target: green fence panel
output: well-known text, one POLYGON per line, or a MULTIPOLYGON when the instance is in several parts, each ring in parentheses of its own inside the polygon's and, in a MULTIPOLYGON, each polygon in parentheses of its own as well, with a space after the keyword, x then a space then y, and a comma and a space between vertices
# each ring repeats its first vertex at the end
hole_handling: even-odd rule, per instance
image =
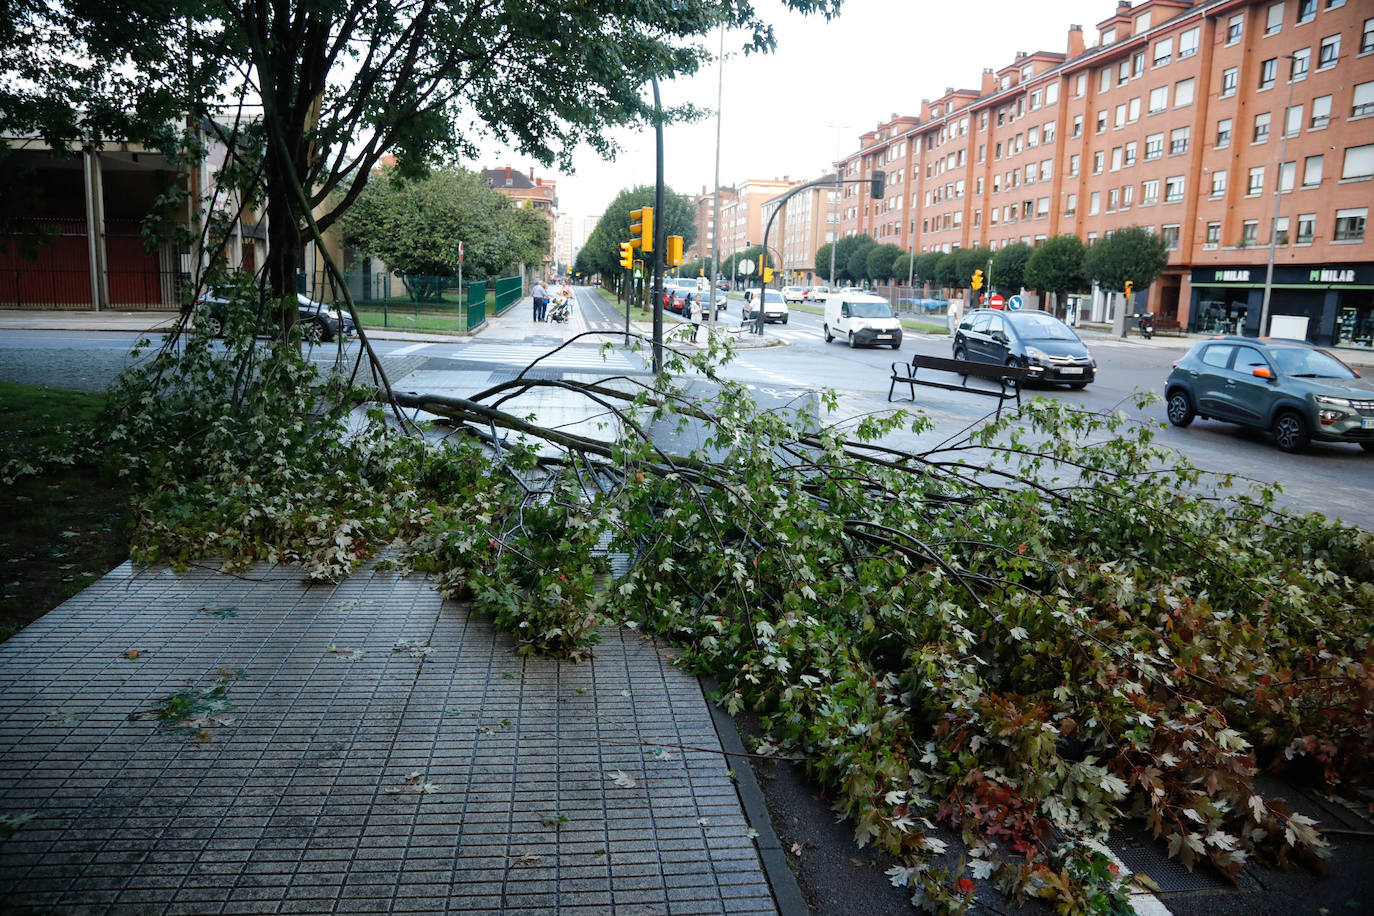
POLYGON ((466 320, 466 330, 471 331, 485 322, 486 314, 486 295, 487 285, 485 281, 467 283, 465 302, 466 320))
POLYGON ((523 284, 522 279, 519 275, 511 277, 501 278, 494 280, 495 300, 495 314, 499 316, 503 314, 521 299, 523 292, 523 284))

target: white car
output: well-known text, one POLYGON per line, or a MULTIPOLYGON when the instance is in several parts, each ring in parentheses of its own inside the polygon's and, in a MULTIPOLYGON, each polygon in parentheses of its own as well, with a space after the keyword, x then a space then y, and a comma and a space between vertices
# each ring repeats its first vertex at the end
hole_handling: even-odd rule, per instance
POLYGON ((801 303, 804 299, 805 288, 797 286, 786 286, 781 291, 784 302, 789 303, 801 303))
MULTIPOLYGON (((781 292, 771 289, 765 289, 763 295, 763 315, 765 323, 777 321, 785 324, 788 323, 789 310, 781 292)), ((755 303, 759 294, 757 289, 750 289, 745 291, 745 301, 742 306, 742 321, 754 320, 759 315, 755 303)))
POLYGON ((823 301, 830 292, 830 288, 823 286, 814 286, 806 289, 804 293, 804 301, 823 301))

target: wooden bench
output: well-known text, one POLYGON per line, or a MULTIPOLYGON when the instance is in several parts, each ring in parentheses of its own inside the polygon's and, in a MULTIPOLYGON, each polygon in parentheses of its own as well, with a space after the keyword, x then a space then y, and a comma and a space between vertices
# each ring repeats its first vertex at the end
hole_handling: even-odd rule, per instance
POLYGON ((1183 332, 1180 322, 1173 320, 1155 320, 1155 333, 1167 333, 1176 336, 1181 336, 1183 332))
POLYGON ((908 384, 911 390, 911 400, 916 401, 915 384, 989 396, 999 398, 996 414, 1000 418, 1000 411, 1004 401, 1014 397, 1019 406, 1021 402, 1021 387, 1028 375, 1027 370, 1019 367, 1003 366, 949 358, 914 355, 910 362, 892 362, 888 402, 892 401, 895 385, 899 383, 908 384), (919 369, 937 370, 955 373, 963 377, 963 383, 958 385, 916 377, 919 369), (999 386, 997 390, 969 387, 966 382, 970 376, 996 381, 999 386))

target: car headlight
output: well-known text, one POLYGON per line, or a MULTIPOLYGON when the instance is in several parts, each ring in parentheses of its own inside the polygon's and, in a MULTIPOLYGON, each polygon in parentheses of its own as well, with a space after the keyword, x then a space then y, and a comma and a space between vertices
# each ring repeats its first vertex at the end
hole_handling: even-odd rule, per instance
POLYGON ((1036 347, 1028 346, 1025 348, 1026 356, 1030 361, 1040 363, 1048 361, 1048 354, 1036 347))
POLYGON ((1314 398, 1317 404, 1326 406, 1348 408, 1351 406, 1350 400, 1346 398, 1321 395, 1315 395, 1314 398))

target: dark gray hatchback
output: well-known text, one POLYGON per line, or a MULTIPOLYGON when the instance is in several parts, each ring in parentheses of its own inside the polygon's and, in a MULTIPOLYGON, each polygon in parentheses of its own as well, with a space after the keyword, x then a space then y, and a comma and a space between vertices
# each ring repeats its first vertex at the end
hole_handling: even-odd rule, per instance
POLYGON ((953 358, 1027 368, 1031 381, 1066 384, 1073 388, 1082 388, 1095 379, 1095 360, 1074 331, 1050 313, 1038 310, 1006 311, 994 309, 976 309, 967 313, 954 335, 953 358))
POLYGON ((1328 352, 1301 341, 1231 336, 1200 342, 1174 365, 1165 387, 1167 417, 1174 426, 1185 427, 1196 417, 1216 419, 1270 430, 1279 448, 1290 453, 1304 449, 1311 439, 1356 443, 1368 451, 1374 451, 1374 380, 1367 380, 1328 352))

